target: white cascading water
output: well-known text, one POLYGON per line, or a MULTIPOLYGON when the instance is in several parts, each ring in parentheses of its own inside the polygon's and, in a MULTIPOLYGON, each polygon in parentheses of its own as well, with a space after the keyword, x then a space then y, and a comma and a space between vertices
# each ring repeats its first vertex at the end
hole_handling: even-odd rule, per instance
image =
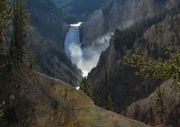
POLYGON ((109 40, 112 34, 108 34, 94 41, 96 42, 92 43, 95 44, 83 49, 81 48, 80 37, 80 30, 81 22, 80 22, 76 24, 72 24, 71 23, 70 28, 66 35, 64 45, 65 53, 70 57, 72 62, 77 65, 78 68, 82 70, 83 74, 83 76, 87 76, 88 74, 91 70, 93 68, 97 65, 101 52, 105 50, 108 46, 109 44, 109 40))
MULTIPOLYGON (((83 71, 84 71, 80 65, 82 65, 83 53, 83 52, 81 48, 80 39, 80 35, 79 28, 81 24, 82 23, 77 23, 79 24, 72 24, 71 23, 70 28, 66 35, 64 44, 65 52, 71 59, 72 62, 77 65, 77 67, 83 71)), ((86 72, 83 72, 83 75, 85 75, 84 73, 86 72)))
POLYGON ((82 58, 82 52, 80 42, 79 28, 81 24, 82 23, 77 23, 79 24, 74 24, 70 25, 70 28, 67 34, 66 34, 64 46, 65 46, 65 52, 71 59, 73 63, 77 65, 79 61, 80 62, 82 58))

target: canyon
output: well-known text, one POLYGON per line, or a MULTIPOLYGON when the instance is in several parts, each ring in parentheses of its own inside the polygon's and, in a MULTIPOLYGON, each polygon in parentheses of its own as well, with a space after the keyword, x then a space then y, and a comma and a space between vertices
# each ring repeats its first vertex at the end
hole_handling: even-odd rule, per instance
POLYGON ((29 67, 24 63, 13 64, 9 55, 0 52, 0 126, 5 127, 104 127, 178 127, 180 124, 179 116, 180 112, 180 87, 179 83, 180 79, 179 61, 180 51, 180 0, 73 0, 25 0, 27 4, 27 9, 30 22, 26 27, 27 37, 27 48, 33 51, 36 64, 35 67, 29 67), (170 70, 170 72, 163 70, 163 66, 170 70), (156 72, 159 68, 163 71, 156 72), (136 60, 140 57, 140 62, 136 60), (143 63, 144 58, 147 63, 143 63), (148 62, 153 65, 148 66, 148 62), (135 65, 136 61, 139 66, 135 65))

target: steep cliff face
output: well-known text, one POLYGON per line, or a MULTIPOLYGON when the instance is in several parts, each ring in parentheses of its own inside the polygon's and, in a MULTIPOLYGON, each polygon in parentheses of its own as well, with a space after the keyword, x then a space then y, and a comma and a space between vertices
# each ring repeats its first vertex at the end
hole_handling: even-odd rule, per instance
POLYGON ((66 20, 72 23, 74 21, 78 22, 79 21, 84 21, 93 11, 98 9, 102 7, 108 0, 85 0, 87 1, 81 0, 53 0, 60 9, 65 13, 65 17, 66 19, 68 18, 70 19, 66 20))
POLYGON ((25 67, 17 66, 8 72, 0 65, 0 83, 1 99, 6 103, 3 105, 4 117, 0 117, 0 126, 7 127, 43 127, 123 127, 149 127, 143 123, 133 120, 109 111, 107 111, 94 105, 92 100, 88 97, 82 92, 77 90, 63 81, 57 79, 51 78, 45 75, 32 71, 25 67))
POLYGON ((30 27, 28 30, 28 47, 32 49, 35 54, 37 63, 40 69, 39 71, 44 73, 48 75, 53 77, 60 78, 64 81, 70 82, 74 84, 71 85, 78 85, 81 79, 81 72, 76 66, 72 64, 70 59, 68 58, 64 52, 64 49, 61 49, 54 41, 50 40, 48 40, 43 36, 39 33, 35 27, 30 27))
POLYGON ((94 40, 100 36, 105 34, 111 31, 112 33, 117 27, 121 28, 124 28, 129 26, 136 22, 146 18, 151 17, 162 12, 162 11, 171 9, 179 5, 180 1, 178 0, 125 0, 127 1, 121 0, 112 0, 107 6, 100 10, 96 11, 93 13, 82 27, 83 35, 83 39, 82 43, 89 44, 93 43, 93 39, 94 40), (98 31, 96 32, 93 31, 98 31))
MULTIPOLYGON (((105 106, 107 97, 106 87, 107 83, 109 86, 110 94, 112 98, 113 102, 113 107, 114 111, 120 113, 129 105, 134 102, 138 100, 146 97, 150 95, 154 91, 156 87, 160 85, 158 80, 146 79, 135 74, 136 69, 131 67, 127 65, 121 64, 118 61, 125 53, 127 49, 134 49, 139 48, 142 54, 146 54, 151 55, 154 57, 161 57, 164 53, 164 48, 173 45, 180 45, 180 39, 179 37, 180 33, 179 28, 180 30, 180 14, 175 14, 177 15, 168 16, 158 23, 153 25, 144 32, 142 36, 137 38, 132 44, 127 44, 132 40, 126 41, 128 39, 117 39, 118 37, 120 38, 123 36, 120 32, 117 36, 117 31, 113 37, 110 42, 110 47, 106 51, 101 54, 100 60, 96 68, 92 70, 88 77, 91 81, 94 86, 94 91, 95 101, 96 105, 105 106)), ((128 35, 132 39, 129 33, 128 35)))
POLYGON ((48 40, 50 40, 55 41, 62 49, 63 47, 64 35, 68 29, 68 25, 63 22, 62 17, 62 13, 59 11, 51 0, 26 0, 27 4, 27 7, 29 11, 30 15, 31 24, 37 28, 38 32, 48 40))
POLYGON ((137 40, 133 46, 133 48, 140 48, 143 54, 148 54, 152 56, 158 57, 163 55, 164 54, 163 49, 172 45, 179 45, 180 43, 180 14, 175 15, 177 16, 168 16, 162 21, 158 24, 154 25, 144 33, 143 37, 141 39, 137 40))
POLYGON ((68 25, 63 22, 62 17, 62 13, 59 11, 51 0, 26 0, 27 4, 27 7, 30 14, 30 18, 31 24, 33 28, 30 28, 28 32, 28 40, 29 40, 28 44, 30 48, 34 50, 37 59, 38 65, 39 65, 42 72, 54 77, 59 78, 63 80, 68 81, 72 80, 74 83, 78 83, 80 81, 81 77, 81 73, 71 62, 69 58, 65 55, 64 50, 64 43, 65 33, 66 33, 68 29, 68 25))
POLYGON ((135 102, 128 107, 124 112, 126 115, 127 116, 131 118, 149 123, 153 125, 158 125, 172 127, 178 127, 179 124, 180 126, 180 122, 178 119, 178 115, 180 112, 180 107, 179 109, 180 103, 179 105, 180 99, 180 87, 174 83, 173 79, 166 81, 148 97, 139 101, 135 102))

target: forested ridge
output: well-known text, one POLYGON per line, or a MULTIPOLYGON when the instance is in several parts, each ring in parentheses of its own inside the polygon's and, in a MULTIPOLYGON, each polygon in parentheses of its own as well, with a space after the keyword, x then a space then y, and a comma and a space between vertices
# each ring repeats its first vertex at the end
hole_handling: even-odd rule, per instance
MULTIPOLYGON (((108 99, 110 95, 112 103, 111 110, 120 113, 125 114, 130 117, 134 119, 143 121, 155 126, 157 124, 163 124, 163 126, 169 126, 171 123, 173 127, 178 125, 177 119, 173 122, 169 121, 172 118, 171 113, 175 111, 178 104, 178 102, 173 105, 171 109, 168 108, 169 102, 168 98, 165 98, 169 95, 164 94, 156 100, 155 98, 151 98, 150 96, 156 94, 159 89, 162 93, 166 93, 171 92, 167 89, 171 87, 175 89, 174 98, 178 99, 179 79, 180 78, 179 71, 179 40, 179 5, 178 7, 161 13, 150 18, 144 19, 134 24, 130 27, 125 29, 116 29, 115 33, 111 39, 109 48, 101 54, 100 60, 97 66, 91 72, 88 77, 93 86, 93 93, 94 99, 96 104, 105 108, 109 103, 108 99), (146 117, 147 113, 149 115, 147 118, 143 118, 142 116, 146 117), (174 81, 168 82, 169 79, 175 80, 174 81), (162 83, 166 84, 163 89, 162 83), (138 106, 142 107, 139 110, 138 106), (157 108, 154 106, 157 105, 157 108)), ((174 118, 177 114, 175 112, 173 116, 174 118)))
POLYGON ((33 59, 33 53, 31 53, 32 51, 28 49, 27 48, 26 43, 27 45, 27 34, 28 18, 28 14, 25 8, 25 4, 24 1, 20 0, 16 0, 11 4, 5 1, 6 0, 1 0, 1 13, 1 30, 0 28, 1 34, 1 41, 0 45, 1 49, 1 54, 7 55, 8 58, 9 56, 9 60, 6 66, 10 66, 14 64, 26 63, 28 61, 32 63, 28 63, 32 68, 33 64, 32 66, 33 59))

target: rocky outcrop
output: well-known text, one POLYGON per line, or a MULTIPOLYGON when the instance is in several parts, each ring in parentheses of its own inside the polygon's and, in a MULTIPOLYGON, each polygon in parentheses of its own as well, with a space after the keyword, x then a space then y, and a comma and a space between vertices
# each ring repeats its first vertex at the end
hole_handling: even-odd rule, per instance
POLYGON ((124 113, 129 117, 138 120, 154 125, 159 125, 169 127, 178 127, 179 124, 180 126, 180 122, 178 119, 178 115, 180 112, 180 103, 179 105, 180 99, 180 86, 178 86, 173 80, 170 80, 166 81, 149 96, 149 97, 139 101, 135 102, 128 107, 124 113))
POLYGON ((68 25, 62 21, 62 13, 59 11, 51 0, 26 0, 27 4, 27 8, 30 14, 30 19, 32 27, 31 26, 28 30, 28 45, 34 52, 36 56, 37 62, 41 70, 41 72, 45 73, 50 76, 58 78, 60 78, 65 81, 69 82, 70 81, 75 83, 73 84, 77 84, 80 82, 81 78, 81 74, 80 70, 78 70, 76 66, 72 64, 70 59, 68 58, 64 52, 64 42, 65 34, 68 29, 68 25))
POLYGON ((82 26, 83 37, 82 42, 85 45, 91 44, 97 38, 108 33, 109 32, 114 32, 115 29, 119 27, 120 28, 125 28, 130 26, 134 23, 143 19, 151 17, 156 15, 164 11, 164 10, 168 10, 173 8, 179 6, 180 2, 179 0, 125 0, 127 1, 121 0, 112 0, 109 4, 102 9, 94 12, 89 18, 82 26))
POLYGON ((123 127, 148 127, 145 124, 125 117, 109 111, 107 111, 94 105, 93 101, 82 92, 77 90, 63 81, 57 79, 51 78, 43 74, 32 71, 25 67, 21 66, 17 66, 7 73, 6 68, 0 67, 0 80, 1 102, 4 101, 5 103, 3 106, 4 117, 0 117, 0 126, 7 127, 43 127, 123 127))
POLYGON ((180 14, 175 14, 177 15, 168 16, 158 23, 153 25, 144 32, 142 36, 138 38, 133 42, 131 47, 127 48, 129 42, 123 44, 124 40, 117 40, 118 37, 121 37, 121 34, 115 34, 112 38, 110 42, 110 47, 106 51, 102 53, 98 65, 91 72, 88 77, 93 85, 94 89, 94 99, 96 104, 100 106, 106 106, 107 93, 106 88, 108 83, 108 89, 113 101, 113 110, 116 112, 121 113, 127 106, 140 99, 145 98, 150 95, 154 91, 156 87, 160 85, 159 80, 145 79, 135 74, 137 70, 136 68, 133 68, 118 62, 125 54, 126 50, 132 50, 138 48, 142 54, 152 55, 153 53, 153 57, 162 57, 164 53, 164 48, 174 45, 180 45, 180 38, 179 40, 180 30, 179 32, 180 26, 179 27, 180 14), (119 47, 115 46, 115 44, 119 44, 119 47))
POLYGON ((180 14, 175 15, 177 16, 168 16, 162 21, 158 24, 154 25, 146 31, 141 39, 137 40, 133 46, 134 49, 139 48, 141 49, 141 53, 157 57, 163 57, 164 52, 163 49, 170 46, 175 45, 180 45, 180 14))

